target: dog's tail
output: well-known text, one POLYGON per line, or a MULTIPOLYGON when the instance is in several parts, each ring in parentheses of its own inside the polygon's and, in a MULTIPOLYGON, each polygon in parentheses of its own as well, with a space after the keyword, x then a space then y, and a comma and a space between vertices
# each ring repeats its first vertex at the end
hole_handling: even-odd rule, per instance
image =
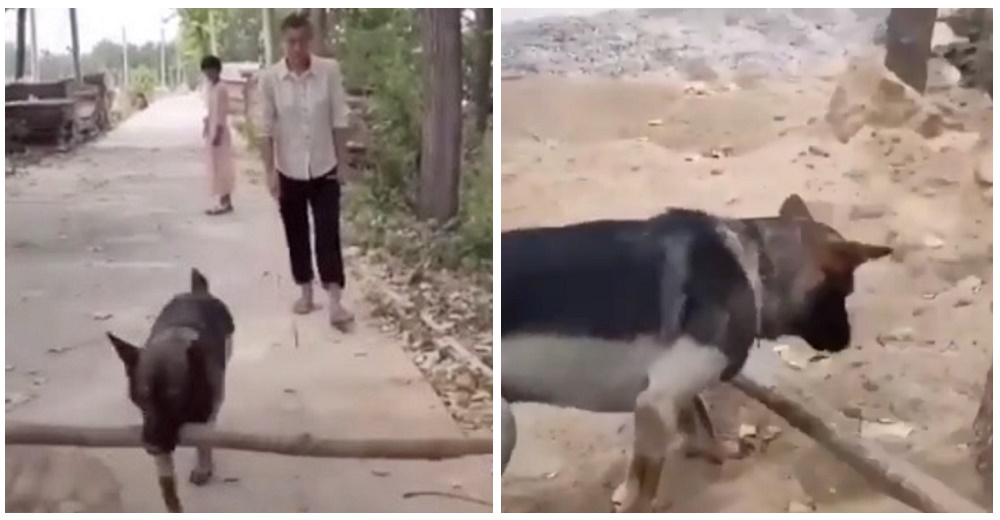
POLYGON ((207 294, 209 291, 209 283, 206 277, 196 268, 192 268, 191 273, 191 292, 196 293, 207 294))

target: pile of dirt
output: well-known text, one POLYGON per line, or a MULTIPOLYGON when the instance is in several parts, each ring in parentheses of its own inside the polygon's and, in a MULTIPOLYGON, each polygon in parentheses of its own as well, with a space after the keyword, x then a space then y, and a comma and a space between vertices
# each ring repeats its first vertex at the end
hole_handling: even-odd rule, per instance
POLYGON ((616 77, 654 74, 667 77, 704 80, 748 81, 766 77, 799 75, 824 67, 835 66, 884 36, 887 9, 632 9, 602 12, 588 17, 550 18, 504 24, 501 42, 502 70, 505 74, 595 75, 616 77))

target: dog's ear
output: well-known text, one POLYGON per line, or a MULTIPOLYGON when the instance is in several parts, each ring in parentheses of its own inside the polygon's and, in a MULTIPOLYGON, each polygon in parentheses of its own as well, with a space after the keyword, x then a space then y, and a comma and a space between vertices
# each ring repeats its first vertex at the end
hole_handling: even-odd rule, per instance
POLYGON ((803 199, 797 194, 792 194, 785 199, 779 210, 779 216, 792 219, 799 219, 814 220, 812 215, 803 199))
POLYGON ((209 293, 209 283, 206 277, 196 268, 192 268, 191 273, 191 293, 209 293))
POLYGON ((833 268, 845 272, 854 270, 858 267, 866 262, 884 257, 892 253, 893 248, 885 246, 868 244, 860 242, 843 240, 845 241, 833 241, 828 244, 828 250, 833 268))
POLYGON ((138 362, 140 354, 140 349, 128 342, 117 337, 108 331, 107 336, 114 347, 117 354, 125 366, 126 372, 131 373, 138 362))

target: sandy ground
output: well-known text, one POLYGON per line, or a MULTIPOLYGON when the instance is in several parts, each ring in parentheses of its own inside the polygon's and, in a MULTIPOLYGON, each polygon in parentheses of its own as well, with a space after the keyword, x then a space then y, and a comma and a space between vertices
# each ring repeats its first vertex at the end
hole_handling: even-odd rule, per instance
MULTIPOLYGON (((365 266, 352 262, 347 299, 359 310, 359 326, 351 336, 333 332, 321 313, 294 319, 288 310, 295 290, 289 276, 283 236, 274 204, 262 188, 240 179, 233 215, 212 219, 200 213, 208 205, 199 138, 201 107, 197 95, 167 98, 133 117, 106 138, 6 180, 6 376, 7 418, 60 424, 117 425, 137 423, 139 415, 126 398, 123 368, 103 334, 107 329, 135 342, 143 341, 154 316, 170 296, 186 288, 189 269, 195 265, 209 277, 213 291, 230 304, 238 327, 220 428, 295 435, 304 432, 337 437, 446 437, 463 435, 396 341, 378 331, 363 306, 365 285, 378 282, 365 276, 365 266)), ((180 450, 177 470, 185 482, 180 495, 189 512, 482 512, 484 507, 436 497, 401 498, 404 492, 431 489, 491 497, 491 457, 478 457, 439 462, 410 462, 308 459, 217 451, 217 480, 200 489, 185 483, 194 458, 193 450, 180 450)), ((139 450, 93 450, 120 479, 126 512, 162 512, 152 461, 139 450)))
MULTIPOLYGON (((967 127, 929 141, 908 130, 864 130, 847 145, 834 140, 822 119, 835 85, 831 77, 772 80, 742 85, 699 83, 697 89, 681 82, 535 75, 502 82, 502 225, 504 229, 606 217, 644 217, 670 206, 685 206, 741 217, 773 215, 786 195, 800 193, 819 217, 854 239, 895 245, 898 254, 860 268, 849 308, 854 326, 854 347, 832 358, 812 363, 805 343, 789 338, 787 359, 804 366, 798 371, 773 353, 775 344, 765 343, 754 357, 845 415, 889 423, 900 432, 878 436, 886 448, 911 460, 969 497, 980 498, 967 443, 992 354, 992 208, 972 179, 969 151, 981 125, 992 122, 992 104, 978 93, 951 93, 960 98, 967 127)), ((675 460, 660 491, 678 512, 779 512, 798 507, 820 511, 901 512, 909 508, 872 491, 860 477, 809 440, 729 388, 712 391, 713 414, 730 436, 742 423, 782 431, 763 451, 716 469, 698 462, 675 460)), ((610 510, 610 495, 622 477, 631 434, 629 416, 592 414, 535 405, 516 405, 520 441, 503 480, 502 511, 591 512, 610 510)))

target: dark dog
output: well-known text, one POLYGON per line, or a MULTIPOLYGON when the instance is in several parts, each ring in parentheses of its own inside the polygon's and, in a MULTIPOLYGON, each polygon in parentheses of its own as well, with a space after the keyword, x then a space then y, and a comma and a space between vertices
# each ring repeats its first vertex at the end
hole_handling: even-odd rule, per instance
POLYGON ((516 443, 514 419, 506 402, 531 401, 600 412, 634 412, 635 442, 625 481, 614 494, 621 511, 646 510, 652 506, 670 440, 678 433, 687 448, 697 445, 696 418, 712 429, 699 394, 715 380, 728 380, 740 372, 756 339, 790 335, 802 338, 817 351, 838 352, 848 348, 852 330, 844 304, 853 290, 854 270, 863 263, 890 254, 891 248, 848 241, 832 228, 814 220, 801 198, 793 194, 783 203, 778 217, 727 219, 692 210, 672 209, 646 220, 604 220, 557 227, 515 230, 502 234, 501 322, 502 354, 502 471, 516 443))
MULTIPOLYGON (((177 295, 163 308, 153 325, 145 346, 142 350, 108 332, 108 336, 125 367, 130 398, 142 413, 142 438, 146 451, 155 458, 161 486, 164 490, 176 489, 172 455, 178 444, 182 426, 190 423, 213 424, 223 402, 225 385, 225 370, 231 351, 234 321, 226 305, 210 293, 208 281, 201 273, 192 269, 190 292, 177 295)), ((214 467, 210 448, 198 447, 197 462, 190 475, 190 481, 198 486, 210 481, 214 467)))

